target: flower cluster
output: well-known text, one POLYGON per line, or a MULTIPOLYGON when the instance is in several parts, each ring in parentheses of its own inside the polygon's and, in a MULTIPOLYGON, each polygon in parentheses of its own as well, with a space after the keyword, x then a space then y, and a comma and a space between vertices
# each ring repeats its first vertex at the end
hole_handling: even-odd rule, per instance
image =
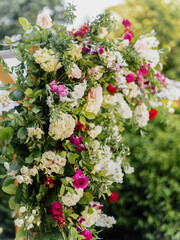
POLYGON ((47 48, 43 48, 42 50, 41 48, 37 50, 33 55, 36 63, 40 64, 40 67, 44 70, 48 72, 56 71, 57 70, 62 67, 62 65, 58 60, 54 54, 54 51, 51 49, 48 50, 47 48))
MULTIPOLYGON (((130 22, 126 19, 122 21, 121 31, 118 39, 112 39, 110 32, 114 31, 115 23, 110 14, 107 12, 98 16, 92 23, 83 25, 79 30, 68 32, 66 27, 54 25, 52 20, 47 13, 41 13, 37 19, 37 26, 33 26, 26 20, 20 21, 25 30, 24 43, 19 43, 16 48, 22 63, 15 68, 18 78, 16 89, 12 89, 9 97, 19 105, 6 114, 0 130, 0 134, 9 146, 2 151, 3 159, 7 159, 4 164, 7 170, 5 186, 3 190, 12 195, 13 206, 20 206, 22 215, 14 223, 23 229, 29 239, 54 239, 55 234, 57 238, 72 239, 99 239, 94 226, 110 227, 116 222, 114 218, 104 214, 102 208, 104 199, 113 204, 117 202, 119 197, 113 190, 113 183, 122 184, 124 175, 133 173, 134 169, 128 162, 126 157, 130 151, 123 143, 123 137, 130 128, 145 128, 150 120, 157 116, 158 111, 167 105, 161 99, 166 91, 166 78, 155 69, 160 64, 160 52, 157 48, 158 42, 153 33, 139 38, 134 31, 130 22), (11 161, 11 153, 16 154, 16 162, 11 161), (16 178, 19 186, 14 188, 13 183, 16 178), (30 50, 29 42, 33 46, 34 52, 30 50), (28 72, 24 68, 28 65, 28 72)), ((2 104, 7 105, 8 92, 0 97, 2 104)))

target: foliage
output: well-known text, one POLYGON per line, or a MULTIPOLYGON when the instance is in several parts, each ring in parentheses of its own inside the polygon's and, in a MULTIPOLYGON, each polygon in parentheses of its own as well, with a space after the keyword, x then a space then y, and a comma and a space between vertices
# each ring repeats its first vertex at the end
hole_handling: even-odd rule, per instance
MULTIPOLYGON (((121 140, 121 133, 128 131, 131 125, 133 129, 144 128, 159 112, 151 107, 152 102, 163 112, 166 105, 158 95, 166 88, 166 78, 156 70, 159 68, 159 52, 156 38, 150 34, 139 40, 130 26, 124 28, 124 34, 115 41, 107 36, 115 27, 114 20, 108 12, 99 16, 90 24, 84 24, 79 30, 70 32, 62 25, 54 24, 48 13, 38 14, 36 26, 32 25, 26 18, 18 19, 24 31, 23 42, 14 44, 10 41, 6 41, 8 45, 17 51, 16 55, 20 62, 18 66, 9 69, 4 65, 4 71, 14 71, 17 77, 17 81, 12 87, 3 85, 3 91, 0 100, 4 107, 8 102, 8 97, 18 104, 12 109, 3 113, 4 120, 1 122, 0 137, 6 144, 2 151, 2 160, 7 171, 2 188, 5 193, 12 195, 9 202, 10 207, 16 212, 20 208, 21 216, 14 221, 17 226, 22 227, 15 239, 29 236, 30 239, 61 239, 65 240, 98 239, 97 232, 94 226, 112 226, 115 222, 115 218, 102 214, 102 199, 107 199, 111 194, 111 186, 114 182, 123 183, 123 174, 133 172, 126 158, 129 153, 129 149, 121 140), (139 41, 147 46, 146 56, 137 45, 139 41), (12 153, 16 154, 16 162, 12 160, 12 153), (18 182, 18 186, 13 185, 15 178, 18 182), (9 95, 7 95, 9 88, 11 88, 9 95)), ((71 12, 70 4, 66 16, 71 12)))
POLYGON ((157 38, 159 39, 161 44, 160 46, 167 49, 166 53, 167 55, 164 68, 164 72, 167 77, 171 79, 178 80, 180 79, 180 68, 179 64, 180 58, 180 34, 179 30, 180 26, 180 1, 178 0, 175 1, 173 0, 166 1, 162 0, 158 1, 154 0, 126 0, 125 4, 121 4, 117 6, 109 8, 114 12, 119 14, 122 18, 128 19, 133 22, 135 31, 140 33, 155 30, 157 34, 157 38))
POLYGON ((131 175, 126 175, 124 184, 116 186, 119 190, 117 192, 121 196, 116 205, 106 206, 110 212, 114 212, 118 219, 117 223, 119 227, 118 230, 118 234, 122 236, 121 240, 130 239, 140 239, 159 240, 163 239, 170 240, 170 239, 177 240, 180 238, 180 211, 179 213, 180 205, 179 201, 180 191, 180 147, 179 143, 180 137, 180 115, 172 115, 162 122, 160 116, 153 120, 148 126, 148 133, 143 138, 137 134, 131 132, 125 136, 125 142, 131 149, 131 162, 135 169, 135 173, 131 175))
MULTIPOLYGON (((9 199, 9 195, 5 193, 1 190, 0 191, 0 214, 0 226, 3 230, 3 231, 0 235, 0 239, 10 239, 14 237, 15 229, 13 220, 12 216, 12 212, 9 209, 9 205, 8 203, 9 199)), ((3 163, 0 159, 0 174, 1 176, 5 174, 6 172, 6 171, 3 165, 3 163)), ((2 150, 3 144, 0 140, 0 151, 2 150)), ((3 183, 3 179, 0 179, 0 185, 1 187, 3 183)))
MULTIPOLYGON (((53 18, 56 23, 62 23, 64 18, 63 14, 64 8, 61 0, 45 0, 41 1, 31 0, 8 0, 4 1, 0 1, 0 23, 1 27, 0 38, 0 43, 2 43, 5 36, 10 36, 10 37, 14 35, 14 40, 20 40, 18 39, 22 36, 16 36, 19 34, 23 34, 22 28, 20 26, 18 22, 19 17, 21 17, 28 18, 30 22, 34 23, 35 25, 35 21, 37 14, 43 10, 43 8, 49 8, 51 12, 53 18)), ((2 46, 0 46, 0 49, 2 49, 2 46)))

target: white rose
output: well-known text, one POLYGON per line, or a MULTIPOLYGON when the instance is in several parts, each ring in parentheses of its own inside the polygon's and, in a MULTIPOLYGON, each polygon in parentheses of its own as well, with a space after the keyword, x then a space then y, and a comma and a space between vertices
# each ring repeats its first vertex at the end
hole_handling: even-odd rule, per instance
POLYGON ((27 167, 25 166, 23 166, 20 170, 22 174, 27 175, 29 171, 27 167))
POLYGON ((62 166, 65 166, 66 164, 66 159, 61 157, 62 156, 57 155, 56 163, 62 166))
POLYGON ((147 50, 148 49, 148 45, 147 44, 144 40, 140 39, 138 39, 134 45, 135 50, 139 53, 143 53, 142 52, 147 50))
POLYGON ((37 19, 37 25, 44 29, 47 29, 51 27, 52 25, 52 20, 48 13, 49 12, 44 12, 40 14, 38 14, 37 19))

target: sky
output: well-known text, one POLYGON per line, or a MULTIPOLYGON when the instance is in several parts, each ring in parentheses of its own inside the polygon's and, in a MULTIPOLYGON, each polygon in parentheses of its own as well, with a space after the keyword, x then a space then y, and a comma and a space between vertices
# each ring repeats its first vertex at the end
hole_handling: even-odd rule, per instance
POLYGON ((91 21, 97 15, 102 12, 109 7, 119 4, 125 1, 122 0, 65 0, 66 5, 69 1, 69 3, 73 3, 76 7, 77 11, 76 13, 77 17, 74 22, 73 26, 74 28, 78 28, 79 26, 85 22, 90 19, 91 21))

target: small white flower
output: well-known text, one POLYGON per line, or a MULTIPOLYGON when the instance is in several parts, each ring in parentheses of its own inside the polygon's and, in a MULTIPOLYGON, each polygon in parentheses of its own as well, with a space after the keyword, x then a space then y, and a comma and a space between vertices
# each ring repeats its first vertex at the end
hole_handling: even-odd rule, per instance
POLYGON ((8 162, 4 162, 4 167, 7 169, 5 170, 9 170, 9 163, 8 162))
POLYGON ((26 207, 22 206, 24 207, 20 207, 20 212, 23 213, 26 211, 26 207))
POLYGON ((22 184, 24 181, 24 177, 20 175, 16 176, 16 178, 19 184, 22 184))
POLYGON ((25 224, 24 223, 23 219, 18 219, 14 220, 15 225, 19 227, 21 227, 25 224))
POLYGON ((29 230, 35 226, 33 224, 29 224, 31 225, 28 225, 27 230, 29 230))

